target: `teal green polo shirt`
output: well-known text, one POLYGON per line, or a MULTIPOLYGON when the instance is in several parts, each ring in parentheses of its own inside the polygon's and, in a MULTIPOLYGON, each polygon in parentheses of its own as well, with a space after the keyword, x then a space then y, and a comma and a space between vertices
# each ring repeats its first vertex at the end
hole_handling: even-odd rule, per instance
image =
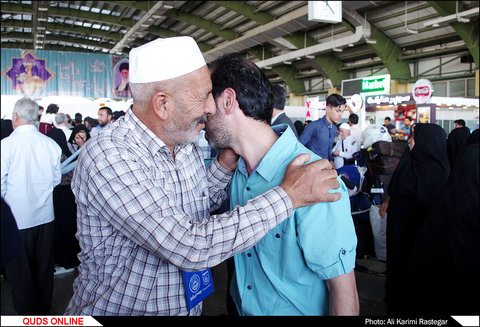
MULTIPOLYGON (((354 269, 357 240, 350 208, 350 203, 345 184, 340 180, 340 188, 332 192, 341 192, 342 196, 340 200, 335 202, 322 203, 296 209, 292 216, 269 232, 262 240, 245 252, 234 256, 235 270, 231 285, 231 293, 240 315, 329 315, 329 294, 325 280, 348 273, 354 269)), ((242 206, 249 200, 277 186, 282 182, 287 165, 299 154, 310 153, 312 162, 321 158, 300 143, 286 124, 272 127, 280 136, 263 158, 254 171, 248 176, 245 163, 241 157, 230 187, 231 210, 238 205, 242 206)))

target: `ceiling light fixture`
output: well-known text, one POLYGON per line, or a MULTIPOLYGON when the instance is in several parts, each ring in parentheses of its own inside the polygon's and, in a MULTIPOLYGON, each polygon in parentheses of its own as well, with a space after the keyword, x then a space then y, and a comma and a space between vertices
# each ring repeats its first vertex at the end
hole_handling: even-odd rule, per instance
POLYGON ((424 27, 432 26, 433 27, 439 27, 441 22, 442 23, 450 23, 455 22, 468 23, 470 20, 466 17, 471 17, 478 16, 480 11, 479 6, 462 12, 458 12, 458 8, 455 14, 452 14, 447 16, 443 16, 423 23, 424 27))
POLYGON ((456 18, 458 22, 462 23, 466 23, 470 22, 470 19, 464 17, 460 17, 458 13, 458 1, 456 1, 456 18))
MULTIPOLYGON (((367 44, 376 44, 376 40, 374 39, 369 39, 364 33, 364 39, 367 44)), ((367 17, 367 12, 365 12, 364 21, 364 25, 367 26, 368 26, 369 22, 368 24, 367 17)))
POLYGON ((337 48, 335 47, 333 35, 333 23, 331 26, 331 34, 332 50, 335 52, 342 52, 343 50, 344 49, 337 48))
POLYGON ((405 29, 407 33, 412 34, 418 34, 418 31, 416 30, 409 29, 407 26, 405 29))
POLYGON ((419 31, 408 28, 407 23, 407 1, 405 1, 405 26, 404 24, 406 32, 410 34, 417 34, 418 32, 419 31))

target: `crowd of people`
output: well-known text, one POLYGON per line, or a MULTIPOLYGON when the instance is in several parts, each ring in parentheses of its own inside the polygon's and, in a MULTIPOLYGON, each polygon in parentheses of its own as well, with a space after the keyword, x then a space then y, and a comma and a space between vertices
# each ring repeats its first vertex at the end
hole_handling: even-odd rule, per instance
MULTIPOLYGON (((70 186, 77 157, 84 144, 91 138, 91 133, 99 126, 103 127, 114 121, 110 108, 102 107, 99 111, 99 120, 89 117, 82 120, 82 113, 77 113, 74 120, 60 110, 58 105, 50 103, 44 115, 42 107, 29 98, 23 98, 16 103, 12 115, 12 120, 2 118, 2 241, 6 240, 2 244, 2 273, 8 274, 8 281, 12 289, 12 297, 15 310, 21 314, 45 314, 49 312, 54 275, 74 272, 79 263, 77 255, 80 250, 78 241, 75 236, 77 228, 77 211, 75 198, 70 186), (102 111, 110 112, 107 119, 102 121, 102 111)), ((126 113, 119 110, 116 114, 117 119, 126 113)))
MULTIPOLYGON (((347 101, 336 93, 326 98, 326 116, 307 125, 294 123, 284 114, 285 89, 272 83, 254 63, 236 54, 225 55, 207 66, 195 41, 188 36, 154 40, 129 52, 129 83, 134 105, 126 112, 114 112, 108 107, 99 107, 97 120, 77 114, 73 121, 54 104, 49 105, 44 116, 36 102, 26 97, 15 103, 10 127, 2 119, 1 170, 2 225, 2 265, 11 288, 14 307, 19 314, 48 314, 51 302, 54 272, 79 271, 73 285, 74 293, 65 315, 202 315, 202 303, 190 303, 185 273, 208 270, 226 260, 231 264, 229 294, 234 315, 360 315, 360 309, 354 271, 357 241, 347 187, 337 171, 355 164, 363 139, 357 115, 351 112, 348 123, 339 124, 347 101), (197 141, 203 129, 210 146, 220 153, 206 166, 197 141)), ((388 186, 388 196, 379 211, 387 219, 387 271, 386 298, 389 314, 420 313, 472 314, 476 303, 470 300, 478 292, 479 232, 479 210, 478 129, 472 133, 462 126, 448 134, 436 124, 414 124, 406 118, 409 147, 404 152, 388 186)))

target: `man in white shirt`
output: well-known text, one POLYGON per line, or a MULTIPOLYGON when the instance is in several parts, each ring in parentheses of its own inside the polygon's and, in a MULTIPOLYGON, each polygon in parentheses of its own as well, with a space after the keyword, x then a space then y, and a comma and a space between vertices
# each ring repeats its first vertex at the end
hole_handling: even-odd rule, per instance
POLYGON ((351 113, 348 120, 348 124, 350 125, 350 135, 352 136, 357 140, 359 145, 363 144, 362 143, 362 136, 361 138, 362 131, 361 127, 358 124, 359 118, 357 114, 351 113))
POLYGON ((21 244, 17 256, 6 267, 7 280, 11 288, 14 307, 18 314, 24 315, 31 314, 45 314, 49 311, 52 297, 53 283, 53 239, 54 227, 53 189, 61 180, 61 169, 60 165, 61 149, 52 139, 42 134, 36 129, 35 124, 38 114, 38 103, 28 98, 22 98, 15 104, 12 117, 12 123, 14 130, 11 135, 1 141, 1 196, 10 207, 21 235, 21 244))
POLYGON ((70 137, 72 132, 72 130, 67 127, 68 121, 66 114, 62 113, 57 113, 55 119, 56 124, 57 128, 63 131, 67 141, 70 137))
POLYGON ((332 156, 334 157, 334 161, 335 169, 340 169, 343 165, 348 164, 348 160, 352 159, 353 154, 354 154, 360 150, 359 142, 350 134, 350 125, 346 123, 342 123, 340 126, 340 137, 332 150, 332 156))

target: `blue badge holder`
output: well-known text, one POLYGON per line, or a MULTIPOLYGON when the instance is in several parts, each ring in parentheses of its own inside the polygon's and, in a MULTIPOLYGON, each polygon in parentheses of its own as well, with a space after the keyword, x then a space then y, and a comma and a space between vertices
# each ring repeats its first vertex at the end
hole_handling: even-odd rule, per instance
POLYGON ((200 271, 192 272, 188 272, 182 271, 182 274, 186 297, 187 307, 189 311, 202 301, 209 295, 214 292, 214 288, 212 276, 210 269, 200 271))

